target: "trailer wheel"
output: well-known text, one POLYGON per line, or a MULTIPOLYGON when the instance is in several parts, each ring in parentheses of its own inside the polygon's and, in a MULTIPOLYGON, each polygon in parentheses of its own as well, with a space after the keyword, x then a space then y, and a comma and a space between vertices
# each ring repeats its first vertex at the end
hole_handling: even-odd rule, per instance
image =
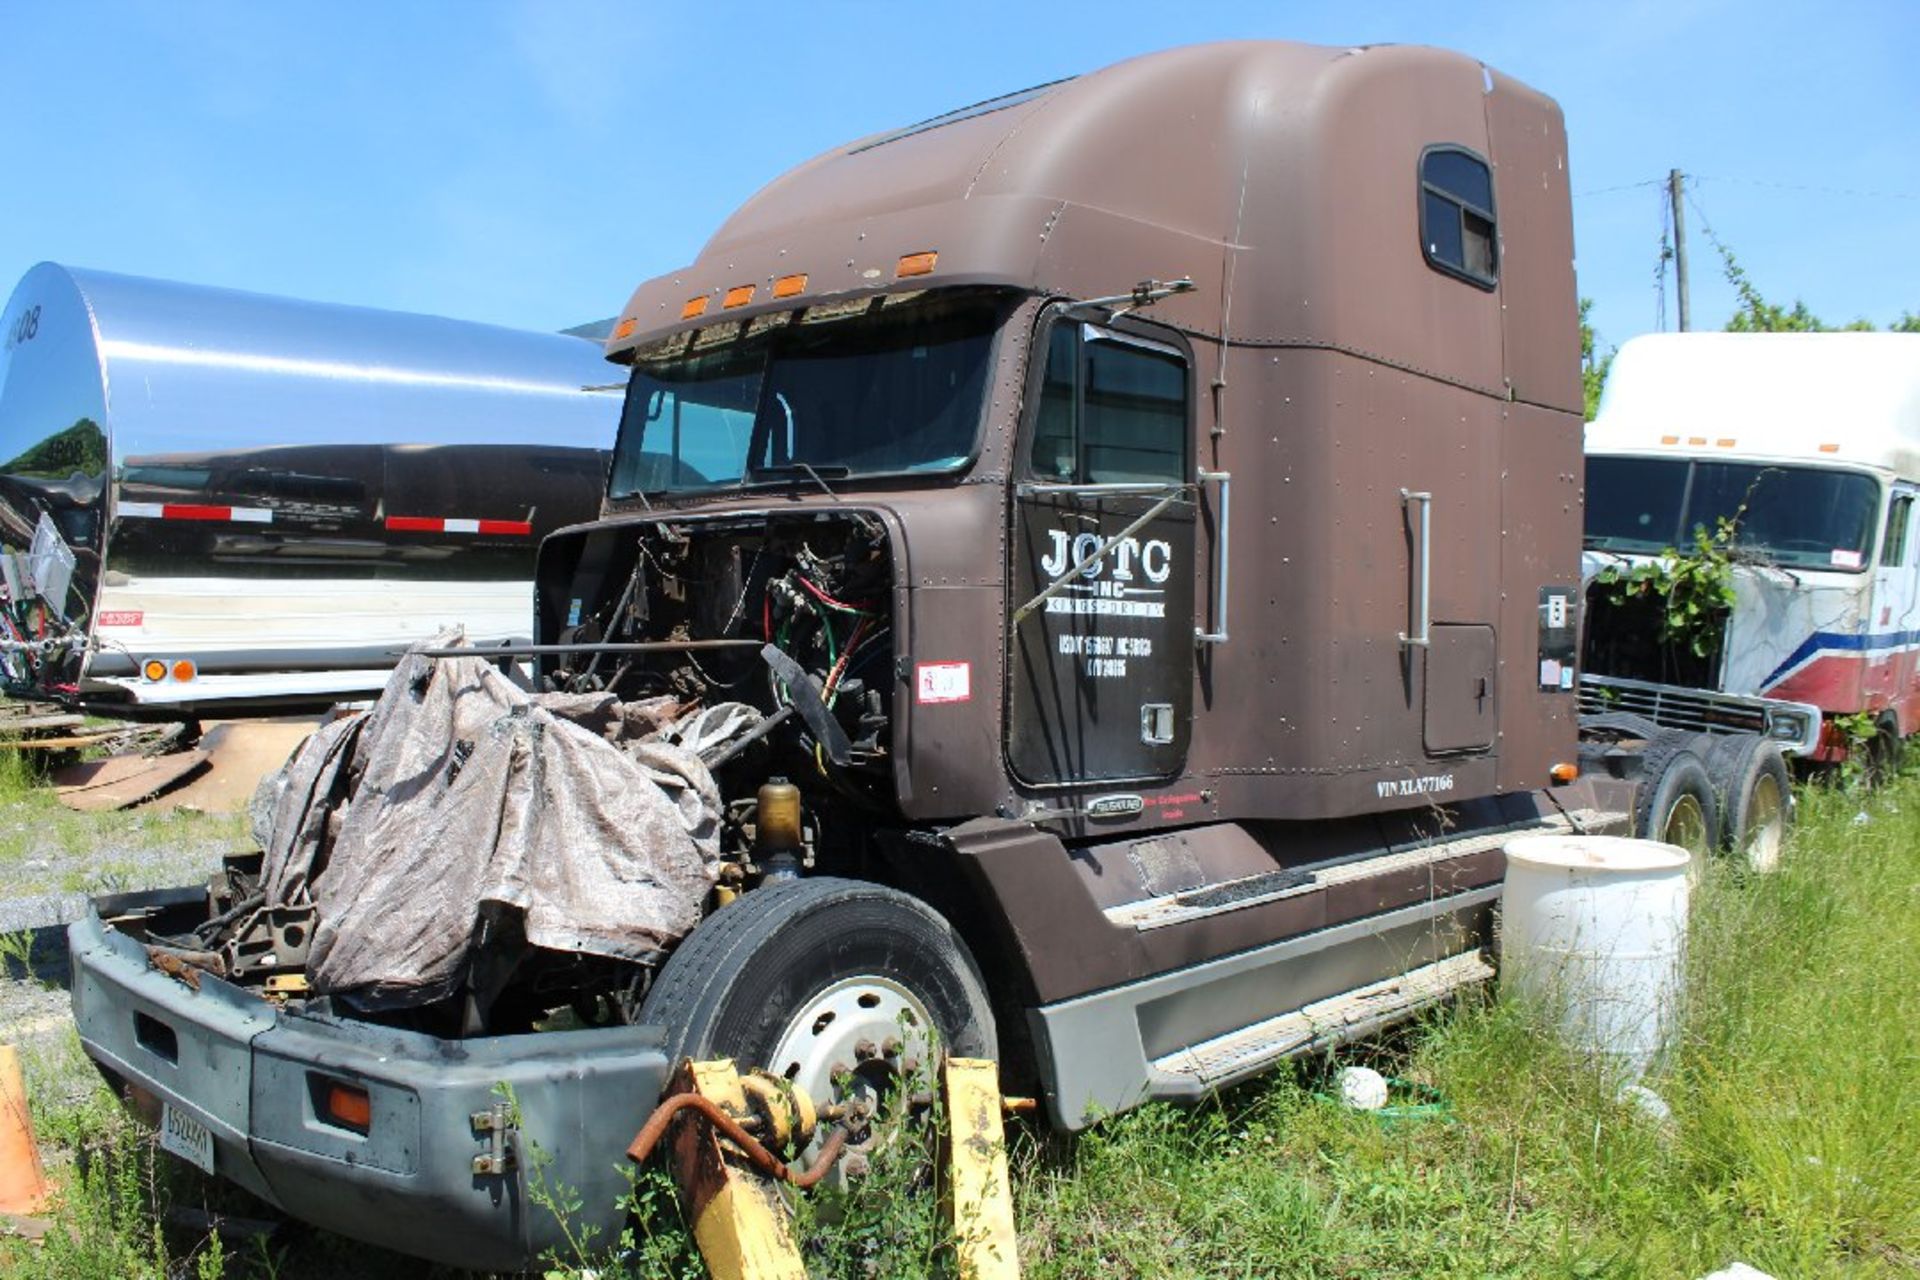
POLYGON ((1634 830, 1638 836, 1687 848, 1700 862, 1718 846, 1718 812, 1712 782, 1705 764, 1692 748, 1698 735, 1668 731, 1651 742, 1643 759, 1639 792, 1636 801, 1634 830))
POLYGON ((1868 785, 1877 787, 1887 784, 1899 773, 1905 762, 1906 752, 1906 739, 1901 735, 1897 716, 1887 711, 1877 720, 1875 733, 1865 748, 1865 772, 1868 785))
POLYGON ((638 1020, 666 1028, 669 1062, 731 1056, 742 1070, 758 1066, 802 1085, 817 1103, 863 1100, 876 1104, 917 1069, 933 1070, 933 1054, 943 1048, 957 1056, 995 1057, 997 1045, 990 1003, 976 964, 948 923, 921 900, 872 883, 821 877, 753 889, 703 922, 670 957, 650 990, 638 1020))
POLYGON ((1756 872, 1768 872, 1777 868, 1786 832, 1792 818, 1791 776, 1783 753, 1776 743, 1749 733, 1716 739, 1706 758, 1718 795, 1725 848, 1756 872))

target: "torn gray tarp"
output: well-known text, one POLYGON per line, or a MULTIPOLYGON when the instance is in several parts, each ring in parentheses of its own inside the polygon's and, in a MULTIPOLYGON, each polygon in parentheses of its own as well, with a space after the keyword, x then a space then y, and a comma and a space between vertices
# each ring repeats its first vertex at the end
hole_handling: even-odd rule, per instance
POLYGON ((537 947, 639 961, 651 960, 693 927, 716 876, 720 799, 698 751, 750 728, 759 714, 739 703, 702 708, 673 723, 673 698, 623 703, 608 695, 529 695, 482 658, 427 659, 411 653, 398 665, 379 700, 367 714, 330 724, 314 735, 277 778, 262 881, 269 905, 313 905, 317 916, 307 973, 315 991, 346 995, 362 1007, 395 1007, 439 1000, 460 986, 479 920, 504 908, 520 913, 527 942, 537 947))

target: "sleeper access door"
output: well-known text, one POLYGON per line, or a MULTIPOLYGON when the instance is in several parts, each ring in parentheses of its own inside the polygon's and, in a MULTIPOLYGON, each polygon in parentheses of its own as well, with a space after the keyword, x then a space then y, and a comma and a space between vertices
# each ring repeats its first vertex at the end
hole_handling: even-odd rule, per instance
POLYGON ((1134 322, 1112 327, 1084 323, 1056 310, 1043 320, 1036 346, 1041 366, 1031 383, 1011 506, 1007 755, 1013 776, 1033 786, 1143 781, 1175 776, 1184 765, 1190 733, 1194 656, 1194 495, 1189 443, 1192 435, 1191 358, 1171 332, 1134 322))

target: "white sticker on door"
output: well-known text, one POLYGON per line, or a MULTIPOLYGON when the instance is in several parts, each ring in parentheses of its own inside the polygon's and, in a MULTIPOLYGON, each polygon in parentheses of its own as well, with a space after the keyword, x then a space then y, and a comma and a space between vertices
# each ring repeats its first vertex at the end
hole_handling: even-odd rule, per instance
POLYGON ((971 694, 970 662, 923 663, 916 666, 916 701, 923 704, 962 702, 970 700, 971 694))

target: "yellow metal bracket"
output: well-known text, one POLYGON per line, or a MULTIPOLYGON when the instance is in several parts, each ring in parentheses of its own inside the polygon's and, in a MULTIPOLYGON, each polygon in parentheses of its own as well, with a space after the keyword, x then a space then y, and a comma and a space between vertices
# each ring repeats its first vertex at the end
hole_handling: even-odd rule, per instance
MULTIPOLYGON (((731 1142, 706 1123, 679 1123, 671 1136, 671 1160, 684 1208, 703 1257, 714 1280, 806 1280, 806 1269, 790 1228, 787 1210, 774 1183, 754 1171, 731 1142)), ((750 1115, 747 1095, 731 1060, 684 1063, 668 1093, 692 1092, 702 1096, 737 1118, 750 1115)))
POLYGON ((1017 1280, 1020 1273, 997 1064, 989 1060, 948 1058, 943 1072, 942 1089, 949 1131, 943 1173, 960 1280, 1017 1280))
MULTIPOLYGON (((715 1280, 805 1280, 806 1272, 778 1183, 785 1181, 802 1190, 817 1181, 841 1150, 846 1131, 836 1131, 816 1155, 814 1167, 802 1175, 787 1167, 768 1147, 804 1146, 814 1129, 817 1112, 805 1093, 761 1073, 740 1074, 731 1060, 681 1063, 660 1107, 628 1148, 630 1157, 640 1161, 665 1140, 681 1202, 705 1262, 715 1280)), ((943 1065, 941 1087, 948 1128, 939 1177, 961 1280, 1018 1280, 1020 1270, 1002 1115, 1031 1107, 1031 1102, 1000 1096, 997 1064, 989 1060, 949 1058, 943 1065)))

